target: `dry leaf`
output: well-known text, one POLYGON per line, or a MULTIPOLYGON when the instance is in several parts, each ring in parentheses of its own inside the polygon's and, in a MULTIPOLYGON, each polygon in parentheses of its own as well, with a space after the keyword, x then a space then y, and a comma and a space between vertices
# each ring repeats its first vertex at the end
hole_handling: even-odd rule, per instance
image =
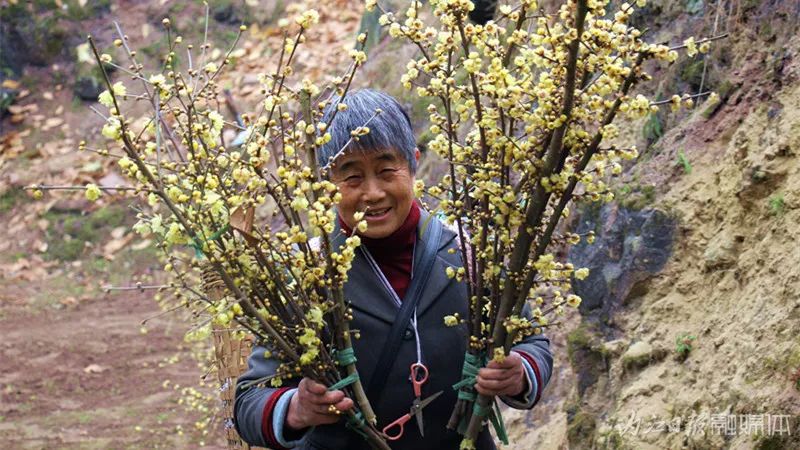
POLYGON ((251 206, 245 211, 243 206, 239 206, 231 215, 229 225, 240 233, 250 245, 256 245, 258 241, 251 233, 253 226, 255 208, 251 206))
POLYGON ((10 79, 4 79, 2 83, 2 87, 8 89, 12 89, 16 90, 20 87, 20 83, 18 81, 10 79))
POLYGON ((142 250, 150 246, 153 240, 149 239, 145 239, 135 244, 131 247, 131 249, 137 251, 142 250))
POLYGON ((126 245, 134 238, 134 234, 132 233, 119 239, 113 239, 104 245, 103 250, 103 255, 106 259, 110 260, 114 260, 114 254, 121 249, 126 245))
POLYGON ((20 105, 9 105, 7 109, 10 114, 15 115, 21 114, 26 111, 25 110, 26 108, 20 105))
POLYGON ((121 226, 113 229, 110 234, 111 234, 112 238, 117 239, 118 239, 122 238, 127 230, 127 227, 121 226))
POLYGON ((249 206, 245 211, 245 206, 240 206, 230 215, 230 225, 239 232, 250 233, 252 230, 254 219, 255 208, 253 206, 249 206))
POLYGON ((101 373, 103 372, 107 369, 97 364, 90 364, 83 369, 84 372, 90 374, 101 373))
POLYGON ((42 127, 42 129, 46 131, 52 128, 58 127, 64 123, 64 119, 56 117, 52 117, 52 118, 47 119, 42 127))

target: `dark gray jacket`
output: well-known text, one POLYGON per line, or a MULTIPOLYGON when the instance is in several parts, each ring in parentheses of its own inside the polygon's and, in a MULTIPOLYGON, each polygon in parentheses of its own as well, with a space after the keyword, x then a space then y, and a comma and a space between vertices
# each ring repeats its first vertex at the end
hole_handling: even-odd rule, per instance
MULTIPOLYGON (((441 390, 443 394, 423 410, 425 425, 425 438, 421 438, 415 420, 407 422, 402 438, 389 444, 394 449, 422 450, 427 449, 458 449, 462 436, 445 428, 458 395, 451 386, 460 380, 468 333, 465 323, 451 328, 444 325, 443 317, 457 313, 462 317, 469 317, 465 285, 445 276, 446 267, 461 267, 460 252, 448 253, 448 249, 457 248, 456 233, 446 228, 442 231, 437 258, 417 307, 418 326, 424 362, 429 369, 429 379, 423 386, 423 398, 441 390)), ((362 253, 357 251, 345 288, 345 296, 351 303, 355 315, 350 327, 360 330, 361 337, 353 343, 358 360, 357 367, 363 383, 368 386, 398 308, 362 253)), ((265 403, 275 389, 264 387, 241 388, 242 383, 264 377, 274 372, 279 361, 264 358, 264 347, 255 346, 248 362, 249 370, 240 377, 235 400, 235 425, 241 437, 251 445, 266 446, 261 430, 265 403)), ((415 397, 409 379, 409 365, 417 360, 414 336, 408 329, 393 365, 385 388, 379 400, 373 404, 380 429, 406 413, 415 397)), ((361 437, 346 429, 343 420, 336 424, 316 427, 308 431, 298 447, 305 449, 355 450, 369 448, 361 437)), ((548 384, 552 370, 552 355, 549 348, 549 340, 543 334, 528 338, 513 348, 532 356, 537 365, 538 381, 529 379, 538 393, 548 384)), ((494 443, 485 428, 476 445, 479 450, 494 449, 494 443)), ((417 232, 418 239, 425 240, 427 233, 420 234, 421 228, 428 223, 428 213, 422 210, 417 232)), ((532 398, 527 404, 503 398, 511 407, 528 408, 533 406, 532 398)), ((421 267, 421 252, 416 252, 413 268, 421 267)), ((298 379, 286 383, 296 386, 298 379)))

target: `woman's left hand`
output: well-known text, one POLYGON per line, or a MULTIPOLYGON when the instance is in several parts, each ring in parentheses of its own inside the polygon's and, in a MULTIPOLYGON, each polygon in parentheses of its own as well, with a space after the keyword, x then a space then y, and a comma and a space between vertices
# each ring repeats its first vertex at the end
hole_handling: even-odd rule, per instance
POLYGON ((523 392, 527 385, 527 381, 521 355, 513 351, 500 362, 490 361, 487 366, 479 370, 476 380, 475 388, 479 394, 490 396, 497 396, 502 395, 511 396, 515 396, 523 392))

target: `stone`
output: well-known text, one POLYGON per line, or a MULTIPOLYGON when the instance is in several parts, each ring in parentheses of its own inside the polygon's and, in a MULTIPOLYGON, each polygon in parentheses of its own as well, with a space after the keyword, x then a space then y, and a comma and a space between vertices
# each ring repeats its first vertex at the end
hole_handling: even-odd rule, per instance
POLYGON ((622 359, 623 367, 627 370, 643 367, 650 363, 653 352, 652 346, 646 342, 642 341, 638 341, 630 346, 627 351, 623 354, 622 359))
POLYGON ((73 91, 76 96, 82 100, 87 101, 97 101, 99 94, 104 90, 99 81, 94 76, 83 76, 78 78, 73 88, 73 91))
POLYGON ((604 342, 601 347, 603 353, 616 357, 619 356, 628 345, 628 341, 624 339, 616 339, 610 341, 604 342))
POLYGON ((707 245, 703 256, 704 260, 704 265, 707 270, 715 270, 728 268, 734 266, 738 261, 738 244, 737 239, 724 229, 711 239, 707 245))

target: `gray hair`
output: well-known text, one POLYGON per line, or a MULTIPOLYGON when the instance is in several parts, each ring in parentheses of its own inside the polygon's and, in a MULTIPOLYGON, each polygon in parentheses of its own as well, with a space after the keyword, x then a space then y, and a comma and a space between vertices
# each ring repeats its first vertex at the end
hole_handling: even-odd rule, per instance
POLYGON ((331 118, 336 110, 341 97, 334 96, 324 111, 322 121, 328 125, 327 131, 331 136, 331 140, 320 148, 317 153, 318 167, 326 167, 343 149, 347 151, 358 150, 365 152, 375 151, 388 148, 398 151, 407 161, 412 174, 416 172, 417 166, 415 155, 416 143, 410 119, 408 115, 396 99, 385 93, 369 89, 363 89, 346 94, 342 103, 348 106, 346 110, 337 112, 334 118, 335 123, 330 123, 331 118), (348 144, 351 138, 351 132, 362 126, 367 126, 370 130, 368 134, 359 137, 348 144), (380 113, 376 115, 378 108, 380 113))

